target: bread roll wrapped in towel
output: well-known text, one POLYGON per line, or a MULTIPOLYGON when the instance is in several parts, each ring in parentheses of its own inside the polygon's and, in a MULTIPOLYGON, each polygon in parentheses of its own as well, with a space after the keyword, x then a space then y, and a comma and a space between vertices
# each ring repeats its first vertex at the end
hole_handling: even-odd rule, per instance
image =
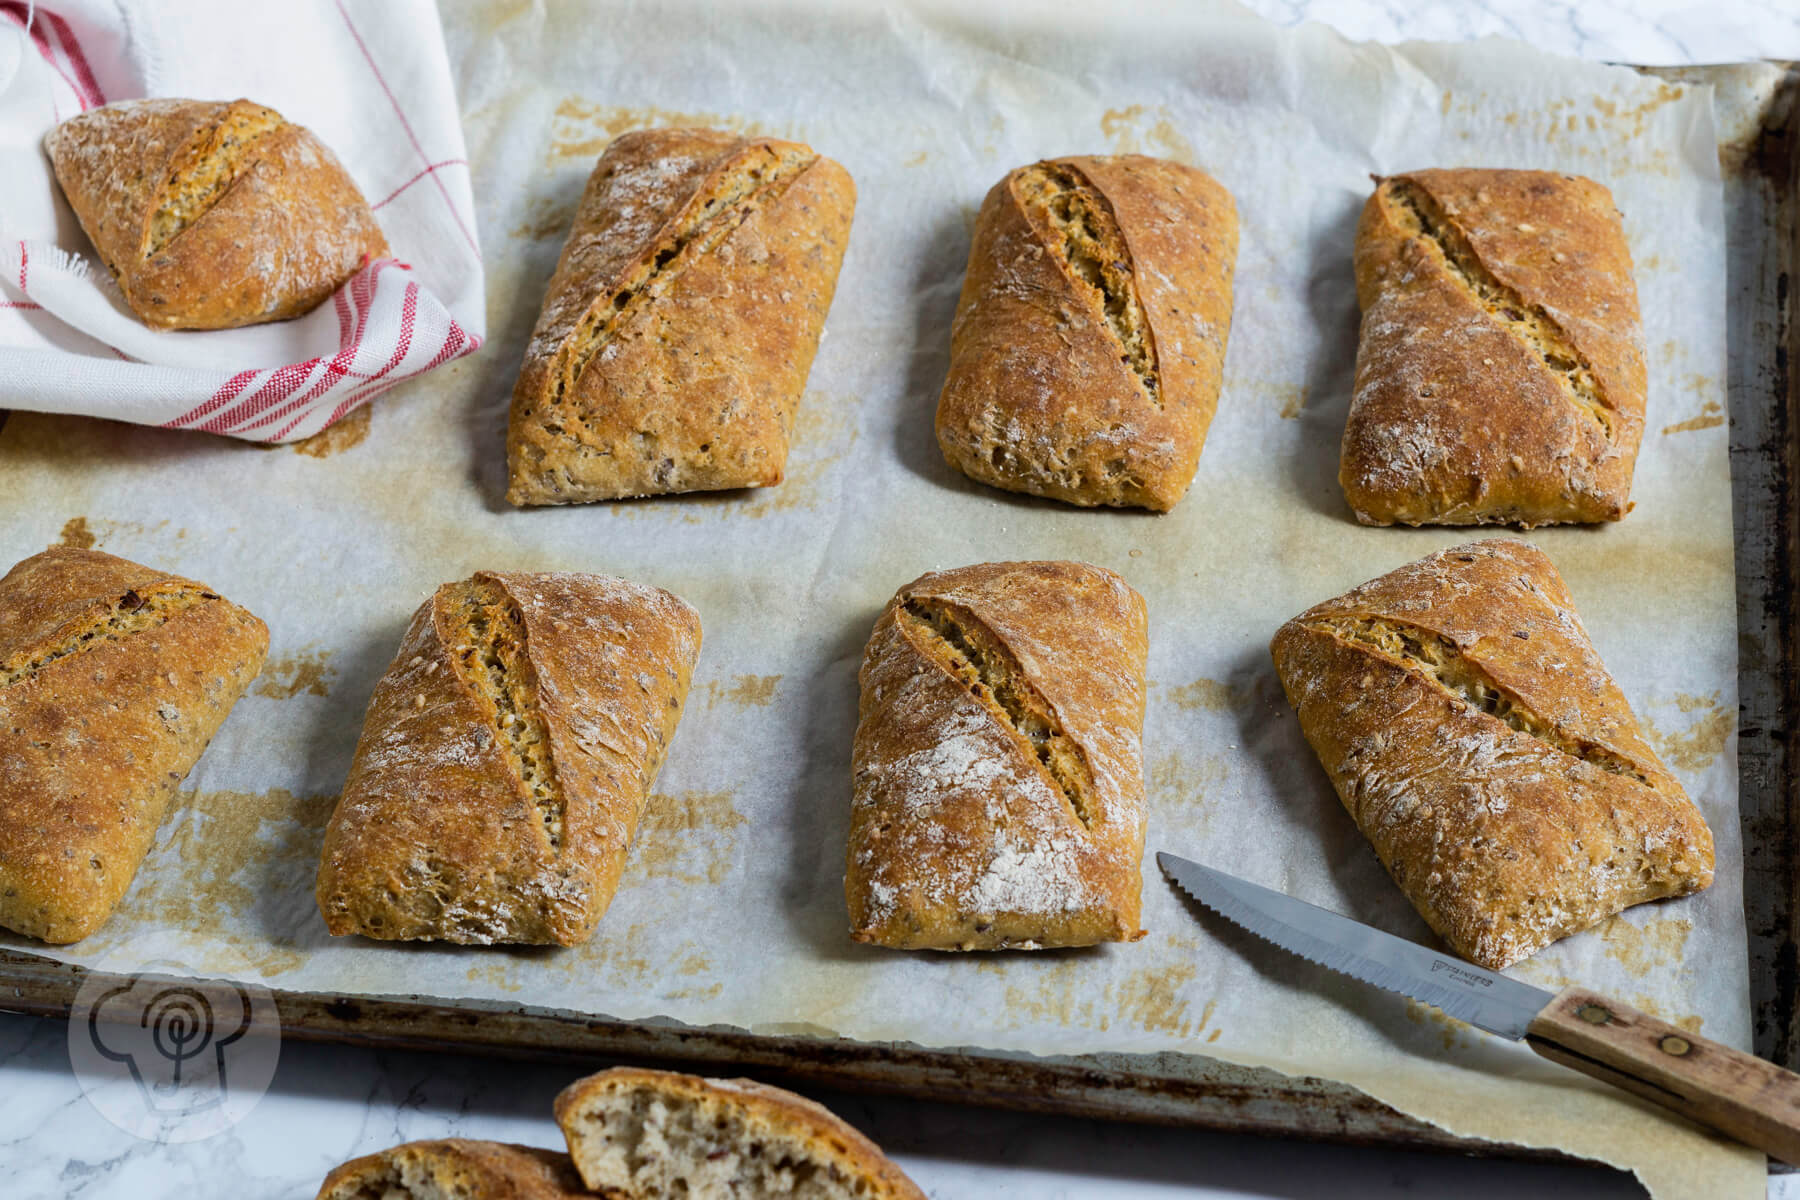
POLYGON ((717 1079, 635 1068, 614 1068, 577 1081, 557 1096, 555 1114, 582 1180, 600 1195, 630 1200, 688 1197, 703 1200, 803 1197, 807 1200, 924 1200, 924 1193, 864 1135, 819 1104, 790 1092, 746 1079, 717 1079))
POLYGON ((608 905, 651 787, 677 725, 702 637, 698 616, 687 603, 661 589, 592 574, 484 572, 442 587, 416 612, 392 664, 375 689, 344 790, 327 829, 317 887, 317 902, 331 932, 380 938, 574 945, 588 938, 608 905))
POLYGON ((262 665, 268 648, 268 629, 256 617, 197 582, 93 550, 58 547, 19 562, 0 581, 0 925, 55 944, 76 941, 99 929, 126 891, 179 787, 262 665))
POLYGON ((854 940, 895 948, 962 950, 1071 946, 1138 939, 1144 823, 1140 737, 1144 710, 1147 621, 1144 600, 1113 571, 1069 561, 984 564, 924 575, 895 594, 875 625, 861 668, 860 718, 853 751, 853 803, 847 853, 846 892, 854 940))
POLYGON ((388 246, 368 204, 337 158, 315 135, 269 108, 242 99, 226 102, 159 98, 124 101, 83 112, 57 125, 46 137, 46 147, 62 191, 135 314, 154 328, 210 330, 292 318, 316 308, 369 260, 387 256, 388 246))
POLYGON ((1485 967, 1500 969, 1637 903, 1699 891, 1713 879, 1713 839, 1703 817, 1644 740, 1630 708, 1587 638, 1565 585, 1547 556, 1526 542, 1489 539, 1442 551, 1312 608, 1284 625, 1272 641, 1273 658, 1288 698, 1344 805, 1397 883, 1432 928, 1459 954, 1485 967))

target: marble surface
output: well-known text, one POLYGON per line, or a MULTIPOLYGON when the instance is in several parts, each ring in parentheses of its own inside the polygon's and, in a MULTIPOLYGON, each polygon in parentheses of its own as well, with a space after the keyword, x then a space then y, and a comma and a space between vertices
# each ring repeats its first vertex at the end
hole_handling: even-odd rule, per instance
MULTIPOLYGON (((307 1197, 335 1162, 415 1138, 462 1136, 556 1145, 549 1101, 582 1066, 516 1063, 288 1043, 267 1094, 236 1127, 201 1141, 173 1145, 141 1140, 107 1122, 83 1096, 71 1074, 65 1024, 0 1013, 0 1197, 307 1197)), ((1319 1145, 1033 1116, 856 1096, 814 1093, 889 1149, 934 1198, 1014 1198, 1309 1197, 1376 1198, 1457 1194, 1470 1200, 1519 1196, 1600 1198, 1643 1194, 1627 1176, 1602 1170, 1319 1145)), ((1249 0, 1250 6, 1280 24, 1320 20, 1355 38, 1455 40, 1500 34, 1550 50, 1601 60, 1664 63, 1726 61, 1749 57, 1800 58, 1800 4, 1792 0, 1610 0, 1431 3, 1371 0, 1249 0)), ((1800 1199, 1800 1175, 1774 1179, 1770 1194, 1800 1199)))

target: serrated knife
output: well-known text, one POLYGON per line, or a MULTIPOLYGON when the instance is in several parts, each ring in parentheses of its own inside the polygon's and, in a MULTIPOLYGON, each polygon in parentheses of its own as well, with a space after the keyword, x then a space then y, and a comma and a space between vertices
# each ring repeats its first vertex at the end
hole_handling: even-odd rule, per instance
POLYGON ((1432 1006, 1491 1033, 1527 1043, 1539 1055, 1633 1093, 1792 1164, 1800 1165, 1800 1077, 1754 1056, 1704 1038, 1587 989, 1571 986, 1555 994, 1375 929, 1351 919, 1172 854, 1157 853, 1157 862, 1171 881, 1196 900, 1250 932, 1308 960, 1432 1006))

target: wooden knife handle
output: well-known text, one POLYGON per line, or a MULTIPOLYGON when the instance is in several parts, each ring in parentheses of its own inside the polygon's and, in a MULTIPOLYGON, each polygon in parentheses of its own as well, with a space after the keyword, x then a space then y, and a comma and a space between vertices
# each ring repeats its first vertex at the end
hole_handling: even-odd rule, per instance
POLYGON ((1616 1086, 1726 1134, 1789 1164, 1800 1165, 1800 1077, 1754 1056, 1701 1037, 1597 993, 1576 987, 1565 988, 1531 1023, 1525 1040, 1539 1055, 1616 1086))

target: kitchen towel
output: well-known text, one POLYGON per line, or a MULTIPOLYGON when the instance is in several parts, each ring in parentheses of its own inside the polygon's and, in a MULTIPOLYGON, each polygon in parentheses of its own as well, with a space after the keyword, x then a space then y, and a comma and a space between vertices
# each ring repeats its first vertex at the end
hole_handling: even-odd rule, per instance
POLYGON ((437 13, 431 0, 289 0, 277 5, 237 0, 54 0, 46 5, 0 0, 0 408, 77 413, 275 443, 310 436, 393 386, 480 347, 484 332, 483 276, 464 140, 437 13), (311 129, 337 154, 374 209, 395 256, 370 262, 326 303, 295 320, 209 332, 156 331, 136 320, 62 197, 41 142, 59 121, 103 104, 144 96, 254 100, 311 129))

